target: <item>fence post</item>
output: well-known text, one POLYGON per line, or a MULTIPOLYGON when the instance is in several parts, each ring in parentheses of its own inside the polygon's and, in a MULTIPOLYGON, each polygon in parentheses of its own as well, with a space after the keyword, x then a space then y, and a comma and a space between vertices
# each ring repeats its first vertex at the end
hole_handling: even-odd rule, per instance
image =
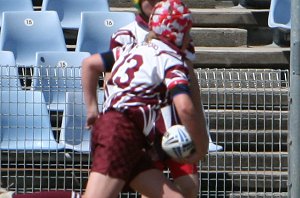
POLYGON ((289 118, 289 170, 288 192, 289 198, 293 198, 300 197, 300 19, 300 0, 291 0, 291 42, 290 48, 291 52, 290 57, 290 94, 289 103, 290 107, 289 118))

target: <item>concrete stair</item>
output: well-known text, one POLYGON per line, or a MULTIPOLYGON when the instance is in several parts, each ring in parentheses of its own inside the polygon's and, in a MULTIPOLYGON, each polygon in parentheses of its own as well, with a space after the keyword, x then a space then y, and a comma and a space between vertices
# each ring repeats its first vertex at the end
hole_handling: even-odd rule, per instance
POLYGON ((256 68, 289 68, 289 61, 290 51, 289 47, 282 48, 274 44, 273 39, 273 31, 267 25, 268 9, 248 9, 239 5, 238 6, 228 7, 222 7, 211 9, 207 8, 199 9, 192 9, 193 13, 195 27, 192 32, 193 38, 195 43, 197 58, 195 62, 195 67, 213 67, 256 68))
MULTIPOLYGON (((273 30, 267 27, 268 9, 248 9, 240 5, 231 7, 220 7, 221 5, 219 1, 218 8, 208 8, 209 6, 202 8, 191 8, 193 15, 193 27, 191 33, 196 49, 196 55, 197 57, 194 63, 195 68, 205 67, 214 68, 227 68, 231 67, 238 68, 261 68, 288 69, 289 65, 290 47, 280 47, 273 42, 273 30)), ((123 10, 130 11, 134 11, 134 9, 130 7, 112 7, 111 11, 119 11, 123 10)))
POLYGON ((254 46, 252 47, 196 47, 196 59, 193 65, 197 68, 203 67, 212 68, 262 68, 285 69, 289 69, 290 48, 283 48, 276 46, 254 46))
MULTIPOLYGON (((223 146, 225 151, 236 152, 247 152, 245 153, 252 152, 287 152, 288 142, 287 144, 288 134, 288 130, 232 130, 226 129, 228 130, 210 130, 211 135, 215 142, 223 146)), ((284 169, 288 169, 285 166, 284 169)))
POLYGON ((205 161, 200 164, 202 179, 201 197, 287 197, 288 163, 288 113, 289 107, 288 95, 289 87, 288 82, 290 58, 290 48, 279 46, 274 41, 276 32, 267 26, 268 8, 270 1, 256 0, 240 0, 239 2, 233 1, 217 1, 215 8, 201 8, 193 9, 194 27, 191 34, 193 37, 196 48, 196 58, 194 65, 200 82, 202 101, 204 105, 212 137, 215 142, 224 147, 224 152, 209 153, 205 161))
POLYGON ((204 186, 201 190, 201 197, 222 197, 222 195, 228 197, 248 197, 246 196, 259 197, 265 195, 270 197, 275 196, 287 197, 288 145, 287 141, 288 135, 288 97, 289 85, 288 70, 276 70, 268 68, 261 69, 241 68, 198 68, 195 70, 198 77, 201 90, 201 95, 209 125, 212 138, 217 144, 223 146, 224 152, 209 153, 206 160, 200 164, 202 177, 201 181, 204 186))
POLYGON ((260 193, 234 193, 230 194, 229 198, 283 198, 288 197, 288 193, 286 192, 281 193, 275 192, 264 192, 260 193))

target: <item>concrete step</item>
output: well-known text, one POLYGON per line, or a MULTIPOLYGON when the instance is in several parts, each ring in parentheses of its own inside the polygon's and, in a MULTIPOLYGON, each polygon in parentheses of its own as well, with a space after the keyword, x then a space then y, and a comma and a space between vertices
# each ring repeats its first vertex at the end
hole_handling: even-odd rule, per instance
POLYGON ((228 197, 234 193, 264 193, 268 192, 277 193, 287 192, 287 172, 280 172, 250 171, 227 171, 221 172, 201 171, 200 177, 201 179, 201 198, 208 197, 217 197, 219 198, 224 197, 228 197))
MULTIPOLYGON (((247 68, 245 69, 254 68, 256 69, 261 68, 284 69, 289 69, 290 59, 290 47, 280 47, 276 45, 268 46, 262 46, 228 47, 200 47, 196 46, 195 49, 196 58, 193 62, 195 68, 247 68)), ((67 44, 68 51, 74 51, 76 46, 77 45, 73 45, 71 40, 71 44, 67 44)))
POLYGON ((289 97, 288 92, 288 88, 277 89, 267 88, 263 88, 257 89, 253 88, 243 89, 235 88, 230 90, 230 88, 201 88, 201 100, 203 105, 210 109, 214 109, 243 110, 265 110, 284 111, 288 110, 288 99, 289 97))
MULTIPOLYGON (((234 47, 247 46, 247 30, 243 29, 235 28, 203 28, 195 27, 191 29, 191 35, 193 40, 194 46, 213 47, 234 47)), ((64 35, 67 45, 69 45, 70 51, 73 47, 75 50, 78 33, 78 31, 77 30, 65 30, 64 35)))
POLYGON ((193 23, 194 27, 223 27, 227 28, 232 27, 244 27, 242 28, 249 27, 268 27, 268 17, 269 9, 248 9, 238 6, 234 7, 225 8, 203 9, 191 9, 193 17, 193 23))
POLYGON ((288 192, 234 192, 236 193, 231 193, 229 196, 229 198, 288 198, 288 192))
POLYGON ((278 110, 287 110, 288 106, 289 78, 289 70, 257 69, 215 69, 199 68, 194 70, 199 81, 202 103, 212 108, 219 109, 217 108, 226 109, 237 109, 278 110))
POLYGON ((213 109, 205 110, 207 118, 209 122, 210 129, 223 130, 286 130, 288 127, 288 111, 282 111, 250 110, 235 110, 213 109))
MULTIPOLYGON (((201 2, 194 0, 189 2, 192 4, 191 9, 193 13, 193 19, 194 27, 218 28, 222 27, 226 30, 219 30, 207 29, 201 35, 194 34, 196 46, 214 46, 231 47, 246 45, 256 45, 271 44, 273 41, 273 34, 267 24, 268 9, 261 10, 255 9, 248 9, 238 6, 227 8, 206 8, 209 7, 215 7, 213 6, 207 6, 201 7, 201 2), (229 28, 240 28, 236 30, 228 29, 229 28), (231 37, 236 38, 236 41, 231 37), (214 37, 216 39, 209 39, 214 37), (248 31, 248 37, 246 36, 248 31)), ((136 9, 132 7, 130 0, 119 3, 121 1, 114 1, 118 4, 111 2, 111 11, 127 11, 136 12, 136 9)), ((69 32, 65 33, 67 44, 71 44, 74 45, 76 41, 77 31, 72 31, 71 35, 69 32)), ((213 1, 202 1, 208 4, 213 1)), ((35 9, 40 11, 40 7, 36 6, 35 9)))
MULTIPOLYGON (((278 110, 261 110, 257 109, 253 110, 248 108, 249 109, 225 109, 225 107, 219 108, 222 106, 212 106, 204 105, 206 115, 206 119, 208 120, 210 130, 223 131, 228 132, 226 131, 244 130, 248 132, 252 130, 256 131, 271 130, 286 130, 288 127, 288 110, 280 110, 278 106, 278 110), (214 109, 212 108, 217 107, 214 109)), ((51 115, 51 122, 53 129, 54 136, 58 138, 61 125, 61 116, 51 115)), ((220 132, 217 133, 220 135, 220 132)), ((238 144, 238 142, 235 143, 238 144)))
MULTIPOLYGON (((79 190, 85 186, 90 168, 90 156, 87 154, 82 154, 68 151, 50 152, 26 152, 1 151, 1 178, 3 186, 11 186, 11 190, 26 191, 26 189, 55 188, 70 189, 79 190)), ((286 189, 287 173, 283 171, 277 171, 278 168, 273 168, 273 171, 262 171, 255 168, 256 163, 260 167, 264 164, 269 167, 278 167, 271 165, 267 165, 272 163, 279 164, 280 156, 275 153, 266 153, 265 159, 261 156, 255 158, 256 153, 248 153, 226 152, 226 154, 220 153, 210 153, 208 159, 200 165, 201 191, 201 197, 208 197, 205 195, 219 195, 216 197, 224 197, 234 192, 282 192, 286 189), (245 168, 239 168, 241 163, 245 168), (240 164, 235 166, 229 163, 240 164), (254 159, 255 161, 250 160, 246 161, 246 159, 254 159), (226 169, 220 170, 226 165, 226 169), (246 165, 251 166, 248 170, 246 165), (208 165, 210 167, 205 170, 208 165)), ((282 153, 285 160, 287 153, 282 153)))
POLYGON ((215 8, 225 8, 237 6, 239 4, 239 0, 216 0, 216 4, 215 8))
POLYGON ((229 179, 231 179, 233 188, 233 191, 242 192, 287 192, 288 174, 288 172, 268 171, 235 171, 231 172, 226 172, 228 175, 229 179))
MULTIPOLYGON (((228 197, 235 192, 240 193, 264 193, 268 192, 277 193, 287 192, 287 173, 283 172, 247 171, 226 171, 222 172, 204 171, 200 171, 201 186, 200 193, 202 197, 228 197)), ((30 189, 71 189, 77 191, 79 191, 85 187, 89 171, 88 169, 75 169, 71 168, 59 169, 23 168, 13 169, 15 168, 2 168, 0 172, 3 186, 10 186, 10 190, 19 192, 30 191, 30 189)))
MULTIPOLYGON (((216 4, 215 0, 183 0, 184 3, 190 8, 214 8, 216 4)), ((119 7, 117 8, 124 7, 133 7, 132 0, 108 0, 109 6, 112 7, 119 7)))
POLYGON ((274 88, 272 89, 281 88, 287 88, 289 79, 289 70, 270 69, 266 68, 250 69, 218 68, 220 69, 199 68, 194 70, 197 76, 200 81, 202 88, 229 88, 227 89, 236 88, 274 88))
MULTIPOLYGON (((216 4, 215 0, 183 0, 183 1, 188 7, 193 8, 214 8, 217 3, 216 4)), ((110 7, 115 7, 120 8, 125 7, 125 8, 129 7, 133 7, 132 0, 108 0, 108 3, 110 7)), ((42 4, 42 0, 32 0, 34 8, 35 7, 40 8, 42 4)))
POLYGON ((191 29, 191 34, 195 46, 212 47, 231 47, 246 46, 247 44, 247 30, 243 29, 235 28, 198 28, 196 27, 191 29))
POLYGON ((53 189, 61 189, 68 190, 72 189, 72 190, 80 192, 81 190, 85 188, 89 172, 89 169, 83 169, 85 168, 80 169, 66 168, 65 170, 61 169, 45 169, 36 167, 34 168, 30 167, 30 168, 19 167, 21 168, 1 168, 0 172, 2 184, 4 186, 9 186, 11 191, 15 191, 19 193, 36 191, 53 189))
MULTIPOLYGON (((239 6, 233 6, 235 7, 217 8, 201 8, 189 7, 192 13, 193 21, 193 27, 206 27, 211 28, 215 27, 232 28, 259 27, 268 27, 268 17, 269 9, 247 9, 243 7, 239 6)), ((111 7, 110 10, 113 11, 127 11, 136 12, 136 9, 132 7, 123 7, 111 7)))
MULTIPOLYGON (((211 130, 261 130, 283 130, 287 129, 288 123, 288 113, 287 106, 273 106, 268 107, 258 106, 258 107, 254 105, 249 107, 239 106, 234 104, 234 106, 225 104, 225 105, 220 104, 216 104, 204 103, 205 113, 206 111, 206 117, 209 123, 209 126, 211 130)), ((55 137, 59 136, 59 132, 61 125, 61 117, 60 113, 53 112, 51 115, 51 121, 54 132, 55 137)))
POLYGON ((290 57, 290 48, 286 47, 278 47, 276 44, 271 46, 237 47, 196 47, 196 59, 193 63, 195 68, 247 68, 245 69, 253 68, 257 69, 258 68, 286 69, 289 69, 290 57))
MULTIPOLYGON (((269 28, 267 23, 268 19, 268 9, 261 10, 257 9, 248 9, 238 6, 233 7, 217 8, 210 9, 200 8, 197 9, 192 8, 193 20, 193 24, 194 28, 208 28, 197 31, 198 35, 192 31, 193 36, 197 46, 208 47, 212 46, 219 47, 224 47, 248 45, 267 45, 272 44, 273 40, 273 31, 269 28), (232 28, 238 28, 235 30, 232 28), (225 29, 218 29, 223 28, 225 29)), ((114 11, 130 11, 135 12, 135 9, 131 7, 112 7, 111 10, 114 11)))
POLYGON ((200 167, 201 167, 201 171, 205 170, 206 171, 214 172, 215 171, 219 172, 226 171, 266 171, 266 172, 270 171, 287 172, 288 170, 288 152, 234 152, 226 151, 224 152, 212 152, 207 155, 205 161, 201 162, 200 167))
POLYGON ((269 45, 273 43, 274 41, 274 34, 272 29, 268 27, 245 27, 245 28, 247 31, 247 45, 250 46, 256 46, 269 45))
POLYGON ((223 146, 225 152, 231 151, 234 152, 287 152, 288 148, 288 130, 230 130, 221 130, 211 129, 210 132, 213 141, 217 144, 223 146))

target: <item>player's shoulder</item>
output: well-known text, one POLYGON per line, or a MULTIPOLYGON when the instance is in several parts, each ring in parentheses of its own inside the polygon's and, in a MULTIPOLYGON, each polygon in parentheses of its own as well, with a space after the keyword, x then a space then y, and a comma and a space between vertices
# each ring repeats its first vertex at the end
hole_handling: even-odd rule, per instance
POLYGON ((173 65, 181 65, 183 64, 182 60, 182 56, 175 51, 175 50, 171 48, 167 45, 160 41, 155 39, 153 39, 149 42, 144 42, 137 44, 132 52, 135 53, 143 55, 144 62, 145 61, 153 62, 157 62, 164 67, 167 67, 173 65))
POLYGON ((155 39, 154 38, 151 42, 152 45, 156 46, 156 54, 160 56, 168 58, 172 58, 180 60, 182 59, 182 55, 176 50, 167 44, 159 40, 155 39))

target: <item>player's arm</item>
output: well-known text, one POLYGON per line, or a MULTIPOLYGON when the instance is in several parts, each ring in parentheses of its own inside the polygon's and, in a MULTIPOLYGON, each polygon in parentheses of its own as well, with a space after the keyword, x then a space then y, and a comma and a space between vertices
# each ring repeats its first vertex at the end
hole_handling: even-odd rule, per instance
POLYGON ((191 99, 192 99, 194 104, 199 111, 203 111, 203 108, 201 100, 200 89, 194 70, 192 61, 195 57, 195 51, 192 39, 190 34, 185 34, 185 36, 183 38, 183 44, 181 49, 182 53, 186 55, 184 63, 185 62, 188 68, 189 75, 189 79, 190 81, 189 86, 191 93, 191 99))
POLYGON ((188 66, 189 72, 189 76, 190 82, 189 86, 191 93, 191 97, 193 102, 195 106, 199 111, 203 111, 202 101, 201 100, 200 89, 197 78, 194 71, 193 66, 191 62, 192 61, 187 60, 185 61, 188 66))
MULTIPOLYGON (((189 85, 190 92, 189 94, 197 114, 198 114, 195 118, 196 118, 196 122, 197 124, 197 119, 201 127, 200 132, 206 131, 206 133, 208 133, 207 128, 207 124, 203 107, 201 99, 200 90, 199 84, 195 74, 192 62, 187 58, 184 60, 188 67, 189 77, 190 82, 189 85)), ((190 54, 190 58, 192 57, 192 59, 194 58, 192 55, 195 53, 194 48, 190 34, 186 34, 184 37, 183 45, 181 50, 186 54, 190 54)), ((205 136, 203 140, 205 144, 196 143, 196 146, 203 145, 203 146, 204 147, 199 149, 204 149, 203 151, 208 148, 209 140, 207 141, 205 136), (206 145, 207 142, 207 146, 206 145)), ((203 156, 203 153, 199 154, 203 156)), ((207 136, 208 139, 208 134, 207 136)))
POLYGON ((86 127, 89 128, 93 125, 97 117, 99 112, 98 110, 97 89, 99 77, 101 76, 102 72, 109 71, 110 71, 113 65, 114 61, 114 57, 112 51, 109 51, 109 52, 101 54, 97 54, 91 55, 91 56, 84 59, 82 63, 82 83, 86 108, 87 114, 87 120, 86 127))
POLYGON ((187 162, 192 163, 196 163, 200 160, 204 159, 208 151, 208 147, 209 141, 206 127, 206 123, 203 111, 195 106, 190 94, 190 89, 189 91, 188 85, 181 85, 183 84, 175 86, 171 91, 171 94, 173 99, 173 103, 174 103, 180 119, 182 123, 187 129, 195 145, 196 152, 187 159, 187 162))

